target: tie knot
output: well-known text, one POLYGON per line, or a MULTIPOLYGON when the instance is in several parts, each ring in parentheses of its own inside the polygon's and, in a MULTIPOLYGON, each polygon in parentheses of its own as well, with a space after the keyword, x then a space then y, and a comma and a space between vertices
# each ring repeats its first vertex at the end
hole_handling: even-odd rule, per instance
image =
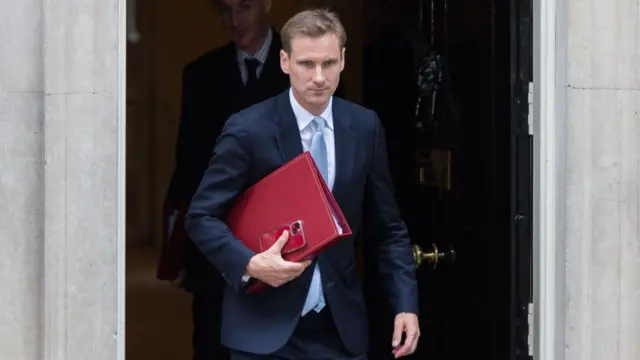
POLYGON ((321 117, 317 117, 313 119, 316 129, 316 132, 320 132, 324 129, 325 123, 325 119, 321 117))
POLYGON ((245 58, 244 61, 246 65, 249 70, 254 72, 254 74, 256 70, 260 64, 260 61, 254 58, 245 58))

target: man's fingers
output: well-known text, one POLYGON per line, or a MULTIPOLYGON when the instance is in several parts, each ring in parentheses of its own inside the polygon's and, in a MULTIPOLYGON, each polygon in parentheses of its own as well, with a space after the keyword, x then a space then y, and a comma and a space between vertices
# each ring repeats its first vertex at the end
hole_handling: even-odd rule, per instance
POLYGON ((279 287, 299 277, 302 273, 309 265, 311 261, 295 262, 291 262, 278 258, 275 263, 275 272, 272 277, 269 281, 268 284, 273 287, 279 287))
POLYGON ((299 262, 291 262, 285 261, 283 265, 283 272, 285 276, 294 278, 299 276, 309 265, 309 262, 306 261, 298 263, 299 262))
POLYGON ((396 348, 393 352, 396 358, 401 357, 412 354, 417 346, 417 341, 418 337, 417 333, 414 332, 406 334, 404 342, 400 348, 396 348))
POLYGON ((397 348, 400 344, 402 339, 402 335, 404 330, 404 322, 400 321, 396 321, 394 325, 394 330, 392 338, 392 347, 397 348))
POLYGON ((275 288, 279 287, 285 284, 287 282, 283 280, 278 280, 273 282, 270 285, 275 288))
POLYGON ((404 355, 406 355, 412 353, 412 350, 417 342, 418 337, 417 332, 410 332, 412 333, 407 333, 402 349, 401 349, 404 355))
POLYGON ((306 261, 304 262, 298 263, 294 263, 292 264, 296 264, 295 267, 292 268, 292 273, 293 271, 292 278, 289 280, 292 280, 300 276, 305 270, 309 265, 311 263, 306 261))
POLYGON ((268 251, 280 254, 282 250, 282 249, 287 242, 289 238, 289 231, 285 230, 283 233, 269 249, 268 251))
POLYGON ((413 346, 411 347, 410 354, 416 353, 415 352, 417 348, 419 335, 418 335, 415 340, 414 339, 413 346))
POLYGON ((274 275, 274 279, 270 285, 276 287, 280 286, 297 278, 305 269, 309 265, 305 263, 291 262, 282 259, 278 259, 276 267, 276 272, 274 275))

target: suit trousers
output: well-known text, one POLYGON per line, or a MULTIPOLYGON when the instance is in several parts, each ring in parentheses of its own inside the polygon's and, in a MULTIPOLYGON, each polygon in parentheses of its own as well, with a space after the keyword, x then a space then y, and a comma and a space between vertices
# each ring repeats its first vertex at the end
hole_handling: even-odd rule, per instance
POLYGON ((284 347, 271 354, 265 355, 261 355, 246 353, 231 349, 230 354, 230 360, 342 360, 367 360, 366 354, 356 356, 349 353, 344 346, 333 320, 329 307, 328 306, 318 313, 313 310, 300 319, 291 337, 284 347))
POLYGON ((221 322, 222 294, 215 292, 201 292, 193 292, 192 305, 192 318, 194 326, 192 338, 193 360, 229 360, 229 350, 221 344, 221 322))

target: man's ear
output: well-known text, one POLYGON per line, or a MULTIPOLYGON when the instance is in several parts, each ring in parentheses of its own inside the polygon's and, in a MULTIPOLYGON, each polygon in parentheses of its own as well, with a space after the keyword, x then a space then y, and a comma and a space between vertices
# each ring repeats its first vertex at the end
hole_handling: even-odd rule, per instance
POLYGON ((280 62, 281 68, 284 73, 288 75, 290 71, 290 60, 288 54, 284 51, 286 50, 281 49, 280 52, 280 62))
POLYGON ((341 56, 340 71, 344 70, 345 64, 346 47, 343 47, 342 49, 341 56))
POLYGON ((270 12, 272 5, 272 1, 270 0, 262 0, 264 5, 265 12, 270 12))

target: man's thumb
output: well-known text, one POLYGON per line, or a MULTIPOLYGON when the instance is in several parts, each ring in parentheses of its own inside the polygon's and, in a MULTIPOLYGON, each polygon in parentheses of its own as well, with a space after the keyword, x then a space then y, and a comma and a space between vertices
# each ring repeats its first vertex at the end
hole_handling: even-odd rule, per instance
POLYGON ((272 246, 270 249, 270 251, 278 253, 281 253, 281 251, 284 246, 287 242, 289 238, 289 231, 285 230, 282 234, 272 246))

